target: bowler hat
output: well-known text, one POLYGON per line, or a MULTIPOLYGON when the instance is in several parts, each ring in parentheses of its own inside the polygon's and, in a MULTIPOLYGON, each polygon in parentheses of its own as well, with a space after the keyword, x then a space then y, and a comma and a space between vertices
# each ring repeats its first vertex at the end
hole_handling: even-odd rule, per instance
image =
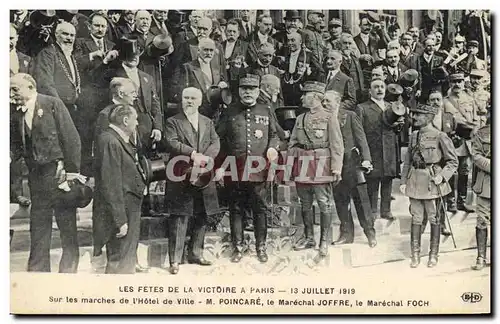
POLYGON ((370 11, 367 12, 367 17, 369 21, 373 23, 377 23, 380 22, 380 17, 377 13, 370 11))
POLYGON ((287 10, 285 15, 284 20, 288 20, 301 19, 301 17, 298 10, 287 10))
POLYGON ((57 20, 56 14, 56 10, 36 10, 32 12, 31 12, 29 16, 29 21, 31 25, 35 28, 40 28, 41 26, 45 26, 50 25, 57 20))
POLYGON ((434 115, 438 113, 438 107, 431 106, 431 105, 420 104, 415 107, 411 107, 410 110, 412 112, 417 112, 421 113, 432 114, 434 115))
POLYGON ((219 105, 223 103, 224 104, 229 105, 232 101, 232 95, 230 89, 228 88, 221 89, 220 87, 216 86, 211 86, 207 91, 207 95, 206 93, 207 99, 209 104, 214 105, 219 105))
POLYGON ((138 43, 136 39, 130 39, 126 37, 121 37, 123 38, 119 39, 115 46, 115 48, 119 53, 119 59, 124 60, 128 60, 133 58, 136 56, 140 56, 142 53, 142 49, 139 48, 138 43))
POLYGON ((394 84, 394 83, 392 84, 388 84, 387 87, 387 91, 389 94, 398 96, 402 94, 403 92, 403 88, 398 84, 394 84))
POLYGON ((57 15, 59 18, 64 20, 68 22, 72 20, 74 16, 78 13, 78 10, 56 10, 57 15))
POLYGON ((246 75, 241 78, 240 77, 239 86, 242 87, 259 87, 260 83, 260 79, 258 75, 250 74, 246 74, 246 75))
POLYGON ((69 191, 58 190, 57 199, 56 204, 61 207, 70 208, 83 208, 87 206, 92 200, 93 196, 93 190, 89 186, 82 184, 79 180, 73 179, 75 180, 68 180, 67 182, 70 189, 69 191))
POLYGON ((171 48, 169 47, 173 45, 172 38, 168 35, 163 33, 158 35, 157 35, 153 38, 152 43, 156 48, 161 50, 171 48))
POLYGON ((326 84, 321 82, 315 81, 306 81, 302 89, 303 92, 317 92, 323 94, 325 93, 326 89, 326 84))
POLYGON ((465 139, 471 139, 471 134, 473 130, 473 126, 466 124, 461 123, 457 123, 456 130, 455 128, 455 133, 459 136, 465 139))

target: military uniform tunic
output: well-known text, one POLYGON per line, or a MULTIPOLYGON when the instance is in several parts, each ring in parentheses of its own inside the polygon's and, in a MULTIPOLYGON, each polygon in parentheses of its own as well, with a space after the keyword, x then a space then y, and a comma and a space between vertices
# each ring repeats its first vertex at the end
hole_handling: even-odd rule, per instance
POLYGON ((485 229, 490 222, 491 214, 491 204, 490 206, 491 194, 491 126, 488 124, 474 132, 472 138, 472 158, 475 165, 477 166, 478 170, 477 176, 473 188, 474 191, 477 195, 477 228, 485 229))
POLYGON ((401 180, 401 184, 407 185, 405 194, 410 198, 410 212, 412 215, 414 224, 421 224, 426 213, 431 224, 437 224, 436 215, 436 198, 443 197, 452 191, 448 182, 458 167, 458 161, 452 141, 446 134, 438 130, 431 125, 427 125, 421 129, 412 133, 410 137, 409 148, 405 156, 401 180), (443 176, 443 182, 439 185, 439 189, 431 179, 439 175, 443 176))

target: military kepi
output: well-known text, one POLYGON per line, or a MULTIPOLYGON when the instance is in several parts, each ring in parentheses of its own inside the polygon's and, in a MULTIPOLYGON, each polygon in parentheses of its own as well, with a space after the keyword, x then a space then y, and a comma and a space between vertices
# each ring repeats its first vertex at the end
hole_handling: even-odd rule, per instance
POLYGON ((244 77, 240 78, 239 85, 241 87, 259 87, 260 81, 260 79, 258 75, 250 74, 246 74, 244 77))
POLYGON ((421 113, 432 114, 434 115, 438 113, 438 107, 436 107, 428 105, 420 104, 422 105, 418 105, 415 107, 410 109, 411 112, 417 112, 421 113))
POLYGON ((460 80, 464 80, 464 74, 460 73, 454 73, 456 74, 452 74, 449 76, 449 80, 452 81, 460 80))
POLYGON ((309 81, 305 82, 303 87, 302 90, 304 92, 317 92, 323 94, 325 93, 326 88, 326 84, 321 82, 313 81, 309 81))

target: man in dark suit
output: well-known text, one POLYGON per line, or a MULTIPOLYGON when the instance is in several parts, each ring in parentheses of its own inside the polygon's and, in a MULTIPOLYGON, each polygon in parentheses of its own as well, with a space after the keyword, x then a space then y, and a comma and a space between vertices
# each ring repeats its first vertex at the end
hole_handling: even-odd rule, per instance
POLYGON ((400 174, 400 164, 398 138, 398 131, 404 121, 399 120, 393 124, 389 124, 384 114, 387 109, 391 109, 386 101, 384 101, 386 90, 385 81, 378 79, 371 80, 370 95, 371 99, 359 105, 356 112, 361 119, 369 147, 373 165, 373 170, 366 177, 373 215, 378 214, 377 209, 378 204, 379 186, 381 194, 380 213, 380 217, 389 220, 394 220, 391 211, 391 200, 392 180, 400 174))
MULTIPOLYGON (((103 60, 103 64, 92 71, 92 79, 102 88, 109 88, 109 84, 114 77, 119 77, 128 78, 132 80, 137 89, 138 95, 138 99, 135 106, 137 111, 139 123, 138 128, 138 135, 144 150, 144 154, 148 155, 151 151, 153 144, 160 142, 162 137, 163 125, 163 117, 153 77, 139 69, 140 55, 136 40, 121 39, 117 46, 121 51, 114 50, 110 51, 103 60)), ((105 105, 108 101, 102 101, 101 107, 105 105)))
POLYGON ((334 195, 335 203, 338 215, 341 222, 340 229, 340 235, 336 241, 332 242, 332 245, 351 244, 354 240, 354 225, 351 211, 349 209, 350 202, 352 197, 356 208, 356 212, 360 223, 368 240, 369 246, 373 248, 377 244, 375 236, 374 223, 367 191, 366 183, 358 183, 357 172, 361 166, 368 171, 372 169, 370 152, 361 121, 354 111, 345 109, 341 107, 340 102, 341 95, 337 92, 333 90, 327 90, 323 101, 323 105, 328 111, 337 116, 342 134, 344 149, 344 154, 342 166, 342 179, 334 191, 334 195), (329 105, 324 101, 328 101, 329 105))
POLYGON ((403 74, 407 69, 407 68, 404 64, 400 62, 400 58, 399 53, 395 50, 390 50, 386 52, 386 57, 385 64, 388 72, 387 77, 385 80, 386 84, 398 83, 401 78, 403 74))
POLYGON ((11 103, 17 107, 11 112, 10 129, 10 145, 14 162, 23 156, 29 169, 29 184, 32 203, 30 219, 30 254, 28 262, 28 271, 50 272, 50 251, 52 232, 52 217, 55 215, 61 238, 63 252, 59 266, 59 272, 70 273, 76 273, 79 260, 79 250, 77 238, 76 215, 76 208, 58 204, 58 199, 61 192, 57 187, 67 181, 77 179, 84 182, 85 178, 80 175, 80 138, 67 109, 59 98, 38 94, 35 80, 28 74, 19 73, 11 77, 10 90, 11 103))
POLYGON ((110 124, 108 129, 99 135, 95 163, 95 188, 93 210, 94 255, 101 255, 102 246, 106 246, 107 261, 106 274, 135 274, 140 228, 141 205, 146 187, 146 175, 140 165, 137 153, 130 141, 136 129, 138 121, 136 111, 132 106, 119 104, 114 107, 109 117, 110 124))
POLYGON ((301 23, 302 19, 300 15, 298 10, 287 10, 284 19, 285 28, 283 30, 279 31, 273 35, 273 38, 277 40, 279 47, 277 50, 277 56, 285 56, 288 50, 287 41, 287 34, 290 34, 292 32, 296 32, 300 29, 298 27, 301 23))
POLYGON ((416 97, 419 97, 421 102, 424 103, 428 100, 428 96, 431 90, 437 86, 435 75, 436 69, 442 67, 444 62, 442 57, 434 54, 434 48, 435 44, 434 40, 430 39, 426 39, 424 42, 425 49, 423 54, 418 58, 417 65, 417 70, 421 79, 421 93, 417 93, 416 97))
POLYGON ((181 181, 175 181, 172 177, 168 177, 165 196, 167 200, 167 209, 170 214, 169 227, 169 253, 170 271, 173 275, 178 273, 184 247, 189 221, 193 224, 188 250, 187 262, 207 266, 212 264, 203 257, 203 250, 206 226, 206 217, 211 216, 219 212, 218 197, 215 182, 211 181, 201 188, 196 182, 198 177, 212 169, 214 160, 220 149, 220 142, 213 123, 209 118, 199 114, 198 109, 202 101, 202 93, 199 89, 190 87, 183 90, 182 95, 182 104, 183 112, 167 119, 166 130, 166 136, 167 150, 170 154, 170 161, 177 161, 173 167, 173 172, 176 177, 186 173, 186 178, 181 181), (192 172, 186 171, 192 166, 192 172))
POLYGON ((356 96, 357 102, 363 102, 367 97, 365 89, 363 70, 360 64, 359 60, 355 55, 353 51, 354 41, 352 35, 345 33, 341 34, 341 42, 343 58, 340 70, 347 75, 352 78, 356 92, 356 96))
POLYGON ((265 43, 269 43, 273 45, 276 49, 278 47, 278 43, 275 39, 271 37, 272 25, 273 24, 272 19, 269 15, 263 14, 259 16, 257 24, 259 28, 253 32, 246 40, 249 44, 246 61, 249 65, 252 62, 256 62, 258 58, 258 51, 261 45, 265 43))
POLYGON ((416 69, 417 67, 418 54, 414 53, 412 49, 412 44, 413 40, 411 34, 407 32, 408 33, 404 33, 401 37, 400 58, 400 62, 402 62, 407 68, 416 69))
POLYGON ((135 27, 135 18, 136 10, 123 10, 119 20, 116 25, 117 30, 119 34, 122 38, 122 36, 128 37, 127 36, 134 31, 135 27))
POLYGON ((174 97, 177 101, 181 100, 183 88, 194 87, 198 89, 202 92, 202 103, 200 109, 200 113, 210 118, 214 117, 216 113, 208 101, 207 94, 210 87, 217 86, 222 89, 228 88, 226 71, 225 66, 221 66, 219 62, 214 60, 216 47, 215 42, 208 38, 204 38, 199 41, 197 59, 184 64, 179 68, 173 78, 174 82, 174 90, 178 95, 174 97))
POLYGON ((249 42, 251 40, 251 36, 253 33, 255 29, 255 25, 250 21, 250 10, 240 10, 240 18, 237 20, 239 24, 240 38, 245 41, 249 42))
POLYGON ((166 23, 168 15, 168 10, 153 10, 151 26, 150 27, 149 32, 154 35, 159 35, 165 33, 169 33, 168 29, 167 28, 166 23))
POLYGON ((372 33, 372 24, 367 16, 361 19, 359 27, 360 27, 360 33, 354 37, 354 41, 358 48, 361 54, 368 54, 372 56, 372 57, 376 57, 377 53, 378 44, 380 40, 379 36, 372 33))
POLYGON ((222 46, 224 53, 224 57, 228 65, 236 58, 242 56, 246 59, 249 44, 245 41, 240 38, 238 22, 233 19, 228 21, 226 28, 226 33, 227 39, 222 42, 222 46))
POLYGON ((411 51, 417 55, 421 55, 424 51, 424 46, 421 42, 420 35, 420 29, 417 27, 411 27, 408 29, 408 33, 412 36, 411 51))
POLYGON ((18 35, 17 30, 12 23, 10 26, 10 73, 11 75, 19 73, 29 73, 30 69, 31 58, 28 56, 16 50, 18 39, 18 35))
POLYGON ((327 91, 333 90, 342 95, 342 108, 353 111, 357 102, 356 101, 356 92, 352 78, 345 74, 340 69, 342 62, 342 53, 336 50, 329 50, 326 56, 323 64, 324 68, 324 73, 321 74, 319 81, 325 83, 327 91))

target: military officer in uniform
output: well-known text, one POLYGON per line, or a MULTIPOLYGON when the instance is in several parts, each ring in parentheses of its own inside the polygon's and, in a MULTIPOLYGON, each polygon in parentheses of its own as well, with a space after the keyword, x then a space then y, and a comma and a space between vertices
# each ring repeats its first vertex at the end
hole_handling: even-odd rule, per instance
POLYGON ((299 250, 314 248, 315 244, 313 229, 313 214, 312 205, 315 198, 318 202, 320 213, 320 225, 321 229, 319 251, 321 256, 326 256, 328 252, 328 246, 331 235, 330 231, 332 218, 332 213, 336 213, 336 209, 332 194, 332 185, 335 186, 340 182, 344 149, 340 127, 336 115, 324 109, 322 103, 326 87, 324 83, 309 81, 304 84, 302 97, 303 107, 310 110, 298 116, 290 138, 288 155, 294 157, 294 165, 292 171, 301 205, 302 215, 304 223, 304 236, 295 244, 294 249, 299 250))
MULTIPOLYGON (((465 82, 463 74, 458 73, 450 75, 451 92, 444 102, 445 111, 453 114, 457 123, 457 127, 472 129, 479 127, 480 123, 480 117, 477 105, 473 97, 468 94, 465 90, 465 82)), ((458 179, 456 187, 458 193, 456 202, 456 209, 454 204, 455 194, 455 180, 450 180, 452 190, 448 199, 448 210, 454 212, 458 209, 468 212, 474 212, 471 208, 465 205, 467 193, 468 176, 471 168, 470 163, 470 159, 471 143, 470 138, 464 138, 457 134, 454 140, 457 155, 459 160, 458 175, 458 179)))
POLYGON ((487 121, 487 124, 473 133, 472 140, 472 157, 474 164, 478 169, 478 171, 473 189, 477 196, 477 213, 476 236, 478 255, 476 263, 473 267, 474 270, 480 270, 484 268, 486 263, 486 258, 487 240, 488 232, 487 227, 490 225, 491 211, 491 128, 490 121, 487 121))
POLYGON ((401 192, 410 198, 410 213, 412 217, 411 236, 411 268, 417 268, 420 262, 421 235, 423 231, 423 220, 426 215, 431 225, 430 250, 429 254, 428 267, 433 267, 437 265, 440 239, 440 222, 437 218, 437 209, 443 207, 442 197, 452 191, 448 182, 458 167, 458 161, 452 141, 445 133, 438 130, 431 124, 438 110, 436 106, 420 105, 411 109, 413 124, 418 129, 411 134, 408 150, 404 159, 400 188, 401 192))
POLYGON ((474 99, 478 108, 478 113, 480 116, 480 125, 484 127, 486 120, 486 116, 487 112, 486 108, 490 99, 490 94, 484 87, 484 80, 487 76, 488 72, 483 70, 473 69, 469 75, 470 82, 470 86, 468 92, 474 99))
MULTIPOLYGON (((256 103, 259 95, 259 79, 257 75, 248 74, 240 79, 239 86, 239 95, 240 101, 232 105, 223 112, 217 128, 221 144, 221 153, 219 157, 220 161, 236 160, 237 179, 233 179, 226 184, 232 195, 229 206, 230 216, 231 236, 234 250, 231 258, 231 262, 239 262, 243 255, 243 221, 244 211, 240 209, 249 201, 253 212, 253 217, 257 256, 260 262, 267 262, 268 258, 266 251, 267 223, 266 215, 267 177, 266 165, 262 165, 264 157, 269 157, 270 161, 278 157, 278 139, 275 122, 267 105, 256 103)), ((225 161, 220 168, 224 171, 227 167, 225 161)), ((236 174, 230 165, 228 173, 236 174)))

